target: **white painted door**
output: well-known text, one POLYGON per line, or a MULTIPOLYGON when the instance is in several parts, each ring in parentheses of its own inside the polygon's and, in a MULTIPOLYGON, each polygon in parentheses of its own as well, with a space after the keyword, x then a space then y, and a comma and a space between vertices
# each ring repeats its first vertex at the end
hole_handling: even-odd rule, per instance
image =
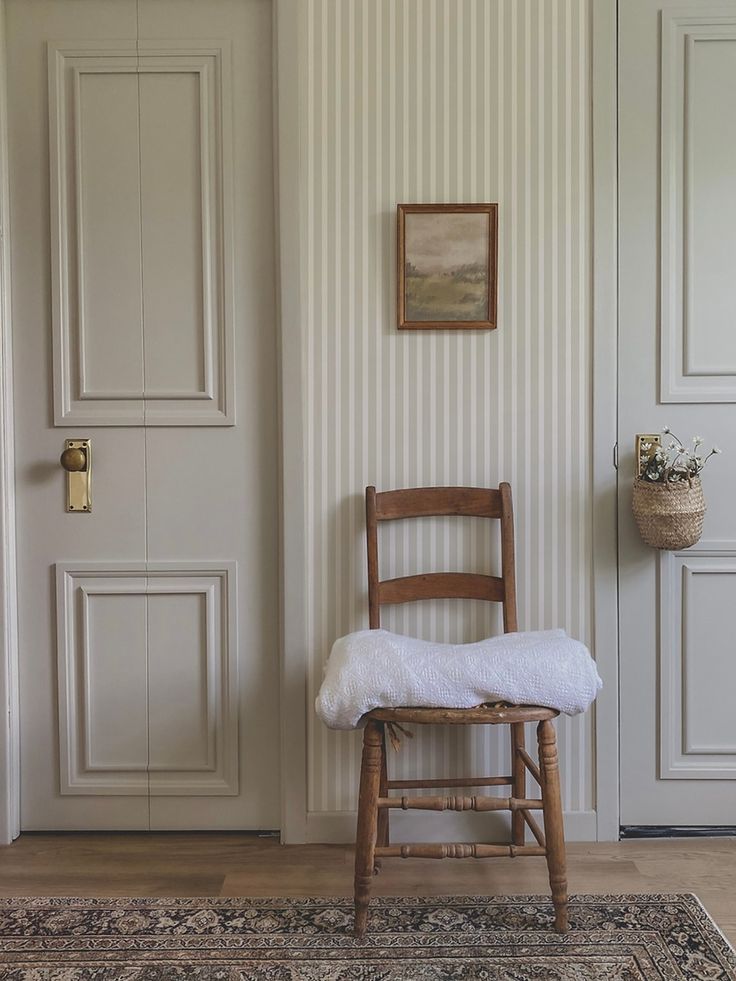
POLYGON ((277 459, 271 79, 271 3, 258 0, 7 0, 7 16, 20 607, 22 820, 23 829, 228 828, 278 828, 277 459), (64 512, 65 476, 58 462, 66 437, 92 439, 92 513, 64 512))
POLYGON ((736 601, 736 275, 736 0, 715 4, 659 0, 619 0, 620 364, 619 406, 621 725, 621 820, 624 825, 736 825, 736 634, 733 617, 736 601), (703 541, 684 552, 659 554, 641 543, 630 512, 635 433, 659 432, 666 425, 684 441, 697 434, 724 450, 707 468, 703 481, 708 504, 703 541))

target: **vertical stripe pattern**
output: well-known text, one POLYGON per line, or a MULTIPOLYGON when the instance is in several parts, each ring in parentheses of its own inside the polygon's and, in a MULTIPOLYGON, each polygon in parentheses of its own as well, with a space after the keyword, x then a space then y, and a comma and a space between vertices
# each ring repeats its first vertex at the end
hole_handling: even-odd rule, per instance
MULTIPOLYGON (((515 500, 520 624, 523 630, 560 626, 588 643, 591 637, 591 341, 589 0, 304 0, 308 10, 302 44, 301 136, 303 213, 302 244, 304 287, 307 557, 304 571, 308 613, 308 779, 310 812, 340 811, 355 807, 359 742, 354 733, 330 733, 311 710, 333 639, 367 624, 363 489, 439 484, 512 485, 515 500), (499 329, 493 332, 398 332, 396 328, 395 209, 397 202, 499 202, 499 329)), ((498 531, 473 518, 398 523, 381 530, 381 575, 461 569, 499 572, 498 531)), ((394 760, 394 771, 411 776, 506 769, 508 753, 495 732, 436 729, 417 733, 394 760)), ((500 630, 499 611, 470 601, 388 609, 383 621, 390 629, 438 640, 469 641, 500 630)), ((559 721, 566 810, 592 808, 591 715, 559 721)))

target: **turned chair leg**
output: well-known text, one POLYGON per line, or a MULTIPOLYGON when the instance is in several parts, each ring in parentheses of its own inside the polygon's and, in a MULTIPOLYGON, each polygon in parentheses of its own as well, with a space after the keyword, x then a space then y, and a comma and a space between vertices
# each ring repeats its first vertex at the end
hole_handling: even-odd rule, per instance
POLYGON ((568 928, 568 901, 564 833, 555 727, 549 719, 539 723, 537 729, 540 768, 542 779, 543 812, 549 877, 555 914, 555 928, 557 932, 566 933, 568 928))
MULTIPOLYGON (((518 752, 519 748, 525 748, 525 732, 524 723, 512 723, 510 726, 513 787, 513 796, 518 799, 526 798, 526 766, 518 752)), ((512 825, 512 841, 514 845, 525 845, 525 821, 521 811, 517 810, 512 813, 511 821, 512 825)))
MULTIPOLYGON (((388 784, 386 738, 385 727, 382 727, 381 740, 381 759, 379 789, 380 798, 388 796, 388 784)), ((377 844, 381 846, 387 846, 389 843, 389 820, 390 812, 388 808, 379 809, 377 821, 377 844)), ((381 860, 374 857, 374 869, 376 873, 381 869, 381 860)))
POLYGON ((383 724, 369 720, 364 730, 357 823, 354 888, 355 892, 355 912, 354 935, 359 938, 364 936, 367 925, 368 908, 374 868, 375 849, 378 829, 378 799, 380 791, 381 763, 381 750, 383 735, 383 724))

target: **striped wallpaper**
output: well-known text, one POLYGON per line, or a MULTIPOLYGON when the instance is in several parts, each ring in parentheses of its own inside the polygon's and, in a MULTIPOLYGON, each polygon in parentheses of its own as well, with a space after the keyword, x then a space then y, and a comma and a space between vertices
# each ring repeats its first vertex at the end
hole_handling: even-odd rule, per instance
MULTIPOLYGON (((560 626, 589 643, 591 635, 591 509, 590 0, 303 0, 300 31, 302 254, 305 379, 308 651, 308 807, 314 815, 355 808, 360 743, 355 733, 329 733, 311 709, 333 639, 367 624, 363 489, 452 483, 490 486, 510 480, 515 496, 520 626, 524 629, 560 626), (492 332, 397 332, 395 316, 395 208, 397 202, 499 202, 499 329, 492 332)), ((497 568, 496 542, 482 522, 446 520, 384 530, 382 575, 459 568, 497 568)), ((416 774, 503 770, 505 753, 494 732, 422 731, 392 760, 396 773, 416 774)), ((384 624, 393 629, 442 640, 472 640, 498 629, 496 613, 472 602, 390 610, 384 624)), ((591 717, 559 721, 566 810, 589 811, 594 807, 591 717)))

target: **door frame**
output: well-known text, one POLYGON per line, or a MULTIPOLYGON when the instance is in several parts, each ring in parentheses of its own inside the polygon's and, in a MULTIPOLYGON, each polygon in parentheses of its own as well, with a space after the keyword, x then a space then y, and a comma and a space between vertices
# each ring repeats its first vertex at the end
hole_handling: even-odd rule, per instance
POLYGON ((596 660, 605 684, 595 703, 595 737, 597 840, 617 841, 620 823, 619 752, 618 523, 618 140, 617 135, 618 85, 617 45, 618 37, 618 0, 592 0, 592 83, 593 197, 592 201, 593 365, 592 493, 593 533, 593 638, 596 660))
POLYGON ((5 2, 0 0, 0 557, 0 702, 5 720, 0 729, 0 844, 7 844, 20 834, 20 730, 19 709, 15 514, 14 412, 10 270, 10 234, 7 120, 5 2))
MULTIPOLYGON (((280 619, 281 833, 283 842, 296 843, 307 840, 306 674, 306 596, 302 572, 305 560, 305 497, 302 336, 303 286, 300 275, 303 234, 300 120, 298 101, 301 70, 299 36, 305 25, 305 5, 296 0, 273 0, 274 46, 274 143, 277 177, 275 198, 280 450, 280 619)), ((617 840, 619 827, 617 481, 612 456, 617 436, 617 201, 616 80, 617 0, 592 0, 593 190, 593 469, 594 645, 598 664, 606 682, 596 704, 595 718, 597 840, 617 840)), ((0 555, 0 705, 5 706, 7 724, 0 727, 0 844, 10 842, 20 831, 20 740, 19 725, 11 295, 9 272, 10 241, 6 71, 5 0, 0 0, 0 555)))
POLYGON ((304 180, 300 166, 301 118, 299 111, 299 92, 301 69, 299 38, 306 21, 305 4, 297 0, 274 0, 274 157, 277 169, 275 186, 276 216, 278 351, 281 454, 280 477, 280 707, 281 841, 290 845, 307 841, 307 747, 306 743, 307 705, 307 611, 305 582, 302 571, 306 560, 305 526, 306 520, 306 500, 303 409, 304 385, 302 350, 303 296, 301 265, 304 218, 300 204, 304 180))

